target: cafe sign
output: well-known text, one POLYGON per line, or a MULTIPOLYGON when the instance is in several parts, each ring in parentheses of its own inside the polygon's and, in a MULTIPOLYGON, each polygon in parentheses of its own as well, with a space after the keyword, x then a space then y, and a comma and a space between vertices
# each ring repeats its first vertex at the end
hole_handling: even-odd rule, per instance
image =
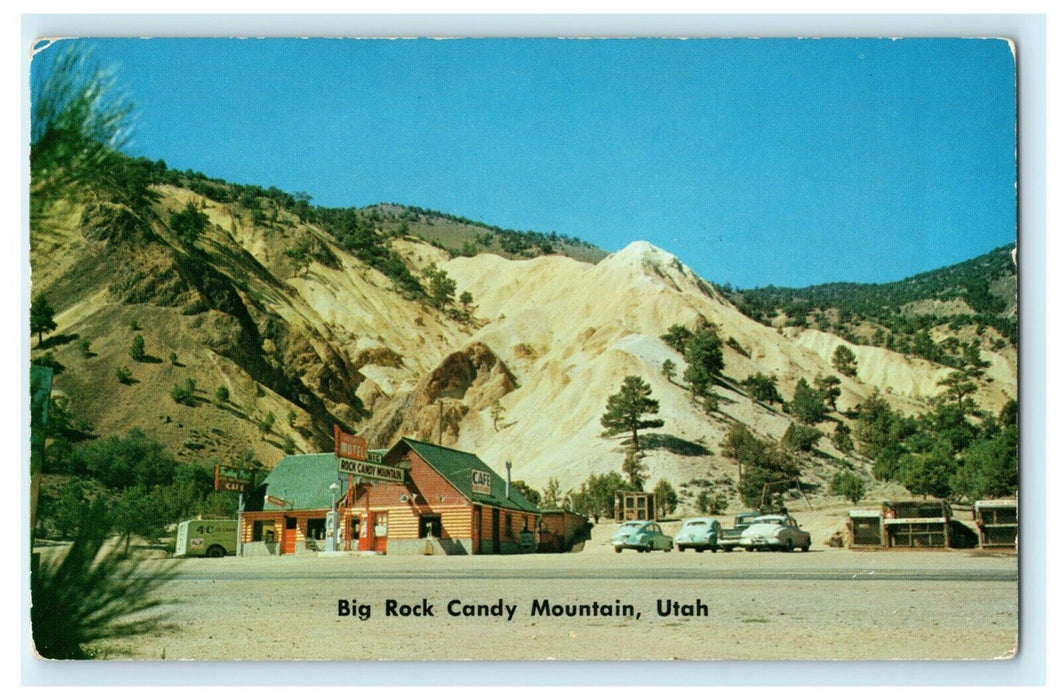
POLYGON ((476 493, 488 495, 492 493, 492 487, 491 480, 492 476, 490 472, 472 469, 471 472, 471 489, 472 493, 476 493))
POLYGON ((382 481, 398 483, 404 483, 407 472, 403 469, 372 462, 341 458, 339 458, 338 472, 374 481, 382 481))
POLYGON ((338 425, 333 425, 335 453, 336 457, 343 459, 367 461, 367 443, 364 437, 346 433, 340 429, 338 425))
POLYGON ((233 467, 228 467, 215 464, 214 487, 216 491, 245 493, 248 489, 252 480, 252 475, 250 470, 233 467))

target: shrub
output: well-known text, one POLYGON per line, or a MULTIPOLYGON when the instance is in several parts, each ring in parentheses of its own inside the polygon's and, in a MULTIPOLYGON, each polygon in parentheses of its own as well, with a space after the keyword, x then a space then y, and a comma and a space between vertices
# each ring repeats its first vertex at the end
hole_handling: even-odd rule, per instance
POLYGON ((162 444, 137 429, 132 429, 125 437, 113 436, 97 439, 74 449, 71 459, 72 471, 76 474, 84 474, 95 478, 105 486, 119 488, 135 485, 148 486, 169 484, 173 480, 177 463, 162 444))
POLYGON ((864 496, 865 492, 865 484, 863 479, 852 472, 848 471, 842 471, 835 474, 831 480, 829 490, 832 495, 841 496, 846 498, 856 505, 864 496))
POLYGON ((215 397, 218 403, 222 404, 227 402, 230 398, 230 394, 229 389, 223 385, 218 387, 215 393, 215 397))
POLYGON ((142 335, 137 334, 134 338, 130 350, 130 357, 135 361, 142 362, 146 359, 145 342, 142 335))
POLYGON ((205 230, 209 219, 207 215, 199 210, 194 204, 188 203, 183 211, 171 214, 169 222, 171 228, 185 246, 191 246, 205 230))
POLYGON ((801 425, 797 423, 791 423, 781 439, 781 444, 785 449, 806 452, 810 452, 815 448, 816 444, 823 435, 821 431, 813 427, 801 425))
POLYGON ((839 450, 845 454, 851 454, 854 450, 854 445, 850 428, 841 423, 836 426, 832 439, 833 443, 839 450))
POLYGON ((171 398, 178 403, 185 405, 194 407, 196 403, 195 395, 196 385, 195 381, 188 377, 182 385, 178 384, 173 385, 170 391, 171 398))
POLYGON ((656 500, 656 508, 660 517, 668 514, 674 512, 678 504, 678 495, 669 482, 664 479, 660 479, 653 490, 656 500))
POLYGON ((723 494, 710 494, 710 492, 703 490, 698 495, 696 501, 697 508, 700 512, 711 515, 716 515, 724 512, 728 507, 728 498, 723 494))
POLYGON ((133 380, 131 372, 128 367, 117 367, 115 371, 116 376, 120 383, 127 385, 132 384, 133 380))

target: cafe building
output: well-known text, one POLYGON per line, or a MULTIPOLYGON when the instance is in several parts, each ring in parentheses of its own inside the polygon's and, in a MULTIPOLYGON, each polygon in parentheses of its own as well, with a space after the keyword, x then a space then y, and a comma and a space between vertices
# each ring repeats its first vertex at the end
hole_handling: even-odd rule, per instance
POLYGON ((243 556, 292 555, 326 552, 406 554, 473 554, 537 552, 543 514, 516 489, 473 454, 404 437, 388 450, 367 450, 363 443, 351 444, 353 436, 336 434, 336 453, 285 456, 257 489, 253 501, 260 510, 240 513, 240 550, 243 556))

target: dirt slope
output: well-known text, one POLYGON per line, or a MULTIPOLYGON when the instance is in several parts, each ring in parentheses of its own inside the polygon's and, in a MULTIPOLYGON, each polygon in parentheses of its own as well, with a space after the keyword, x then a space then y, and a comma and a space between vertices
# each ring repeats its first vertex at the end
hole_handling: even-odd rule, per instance
MULTIPOLYGON (((58 311, 56 330, 33 357, 49 352, 66 368, 56 377, 56 390, 101 436, 138 427, 166 442, 183 458, 226 459, 249 448, 269 467, 287 450, 328 450, 331 423, 339 422, 370 437, 373 446, 385 447, 404 434, 475 452, 497 469, 512 460, 514 477, 541 489, 549 477, 558 477, 562 489, 575 488, 589 473, 620 469, 622 438, 602 438, 600 421, 607 399, 628 375, 642 375, 651 385, 665 426, 648 436, 649 485, 664 477, 676 485, 696 479, 718 482, 735 477, 735 464, 720 456, 718 444, 734 422, 744 423, 760 435, 779 438, 791 421, 786 415, 754 403, 733 387, 720 387, 720 414, 708 415, 692 403, 682 381, 683 358, 658 338, 674 323, 691 327, 701 318, 716 324, 724 342, 725 377, 732 386, 755 371, 778 375, 781 395, 790 398, 799 379, 836 373, 829 360, 840 338, 817 331, 776 330, 750 320, 673 256, 645 242, 635 242, 594 265, 555 255, 515 261, 488 254, 451 259, 443 250, 410 238, 391 243, 415 274, 434 262, 474 297, 474 319, 467 323, 398 291, 389 279, 341 248, 327 232, 285 214, 267 225, 255 224, 237 204, 211 202, 180 188, 161 186, 151 215, 135 214, 117 207, 70 207, 59 230, 32 240, 33 294, 45 293, 58 311), (207 230, 193 246, 179 240, 167 226, 168 215, 190 202, 197 203, 210 219, 207 230), (298 265, 285 253, 296 241, 309 239, 329 249, 336 263, 298 265), (190 378, 196 382, 196 406, 178 405, 169 390, 190 378), (132 361, 128 350, 136 334, 143 335, 148 361, 132 361), (660 373, 667 358, 678 367, 673 382, 660 373), (122 385, 115 375, 119 367, 128 367, 134 381, 122 385), (490 408, 498 400, 505 413, 495 426, 490 408), (229 389, 227 402, 215 396, 220 385, 229 389), (275 420, 266 432, 261 424, 271 412, 275 420), (87 357, 78 345, 90 341, 87 357)), ((842 377, 839 410, 851 408, 878 388, 903 412, 922 411, 948 369, 879 348, 853 347, 860 365, 857 379, 842 377)), ((992 363, 979 403, 994 412, 1015 392, 1015 358, 984 351, 992 363)), ((803 465, 813 480, 826 480, 835 463, 817 457, 803 465)), ((836 452, 826 439, 821 446, 825 455, 836 452)))

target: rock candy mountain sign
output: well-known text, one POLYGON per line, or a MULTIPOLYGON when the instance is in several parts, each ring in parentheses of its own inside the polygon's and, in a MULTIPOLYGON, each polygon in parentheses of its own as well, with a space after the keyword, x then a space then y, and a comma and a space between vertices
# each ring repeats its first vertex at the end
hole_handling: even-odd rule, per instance
POLYGON ((335 454, 339 461, 338 472, 374 481, 385 481, 399 483, 405 483, 406 471, 400 468, 384 465, 376 462, 368 461, 367 444, 365 437, 345 433, 336 424, 334 428, 335 446, 335 454))

